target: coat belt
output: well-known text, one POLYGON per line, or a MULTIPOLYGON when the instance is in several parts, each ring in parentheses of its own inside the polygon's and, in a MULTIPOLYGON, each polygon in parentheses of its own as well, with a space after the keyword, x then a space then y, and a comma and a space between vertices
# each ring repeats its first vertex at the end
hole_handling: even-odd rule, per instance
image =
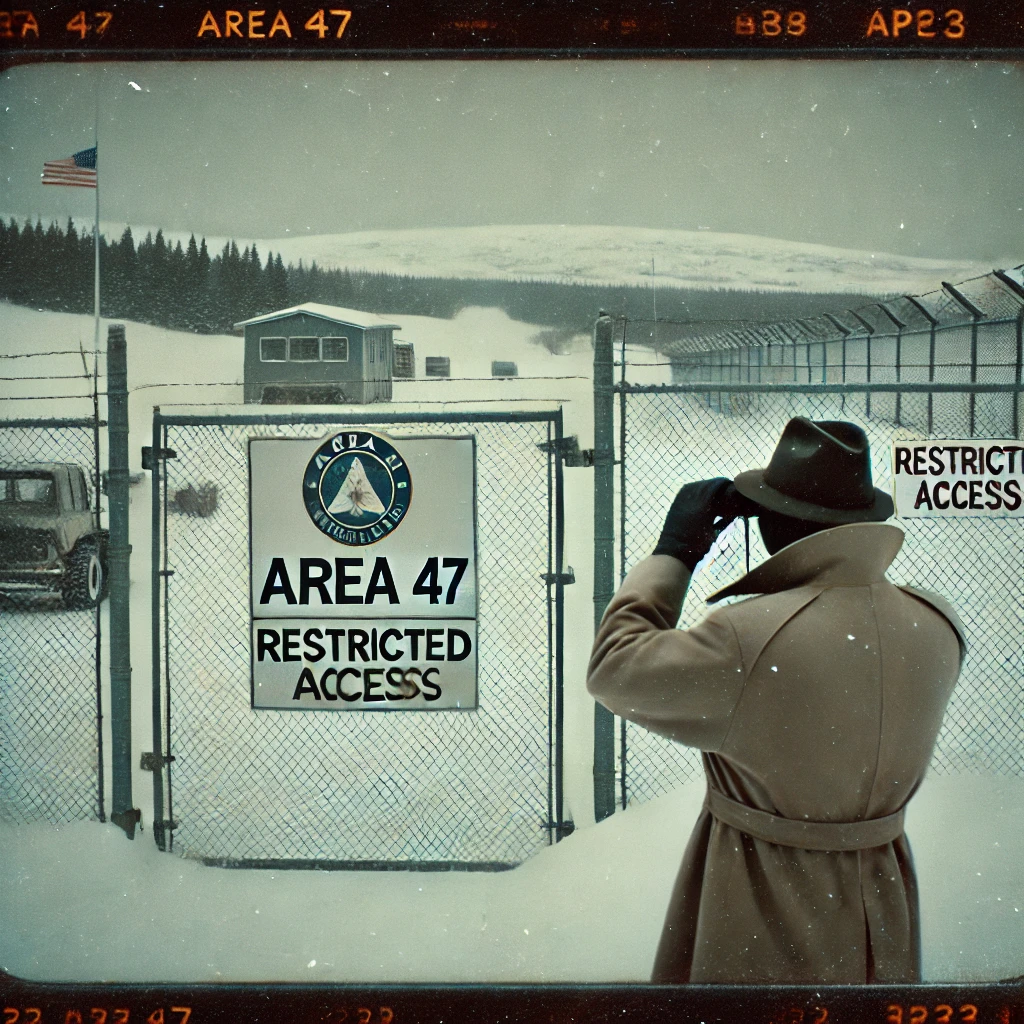
POLYGON ((810 850, 840 852, 872 848, 885 845, 901 836, 904 830, 904 808, 884 817, 853 822, 818 822, 784 818, 740 803, 709 787, 704 805, 715 818, 753 837, 778 845, 810 850))

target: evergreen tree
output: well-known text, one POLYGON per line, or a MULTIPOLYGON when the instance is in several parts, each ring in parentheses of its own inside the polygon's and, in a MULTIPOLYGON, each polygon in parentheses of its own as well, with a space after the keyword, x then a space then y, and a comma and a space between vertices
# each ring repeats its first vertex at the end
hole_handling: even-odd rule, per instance
POLYGON ((153 256, 154 242, 151 231, 138 245, 136 250, 137 266, 135 277, 132 283, 132 300, 133 318, 144 323, 150 322, 150 315, 153 310, 153 256))
POLYGON ((55 309, 65 309, 64 291, 62 287, 63 271, 63 256, 62 233, 56 222, 52 220, 45 232, 41 234, 36 264, 37 283, 36 302, 44 308, 55 309))
POLYGON ((179 239, 172 250, 168 250, 168 267, 166 288, 169 313, 168 322, 177 329, 188 328, 188 309, 185 291, 186 275, 186 256, 179 239))
POLYGON ((170 269, 169 251, 162 230, 158 229, 154 239, 150 257, 148 280, 148 306, 146 322, 154 324, 166 324, 171 322, 170 269))
POLYGON ((249 253, 249 257, 244 266, 244 281, 242 289, 243 305, 243 312, 240 319, 246 319, 272 310, 267 304, 267 297, 262 287, 262 275, 259 256, 254 242, 249 253))
MULTIPOLYGON (((270 291, 271 297, 271 308, 275 310, 287 308, 291 305, 289 295, 288 275, 279 252, 273 262, 270 291)), ((270 266, 270 260, 268 255, 268 269, 270 266)))
POLYGON ((207 298, 209 267, 209 257, 205 247, 205 238, 201 252, 193 233, 190 237, 183 259, 179 308, 182 325, 189 331, 202 331, 207 319, 207 298))
POLYGON ((72 218, 69 217, 63 237, 62 252, 60 263, 63 285, 63 308, 75 312, 90 312, 93 306, 92 295, 93 271, 92 246, 81 243, 91 243, 92 239, 84 236, 80 239, 72 218))
POLYGON ((0 295, 12 302, 17 301, 16 296, 20 288, 21 244, 21 230, 13 216, 6 228, 3 256, 0 260, 0 295))
POLYGON ((9 300, 12 281, 13 259, 13 253, 16 237, 17 227, 16 222, 12 219, 9 226, 0 221, 0 298, 9 300))
POLYGON ((104 301, 103 305, 107 315, 124 317, 128 319, 137 319, 139 306, 138 295, 138 277, 139 271, 137 251, 130 226, 126 226, 116 247, 111 247, 111 253, 101 275, 101 286, 105 295, 109 292, 110 300, 109 308, 104 301))
POLYGON ((22 235, 21 258, 21 269, 22 273, 21 288, 22 301, 30 305, 40 305, 44 304, 48 276, 43 271, 45 264, 44 241, 44 232, 41 222, 38 218, 34 226, 27 222, 22 235))
POLYGON ((203 237, 200 245, 198 267, 196 278, 197 284, 196 307, 196 315, 198 323, 197 330, 203 333, 211 333, 213 329, 213 319, 211 303, 212 276, 211 271, 211 262, 205 238, 203 237))

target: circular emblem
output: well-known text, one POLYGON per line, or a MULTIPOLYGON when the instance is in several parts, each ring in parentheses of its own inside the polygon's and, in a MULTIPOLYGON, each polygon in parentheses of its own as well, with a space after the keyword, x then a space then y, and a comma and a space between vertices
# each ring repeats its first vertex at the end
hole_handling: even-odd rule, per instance
POLYGON ((319 447, 306 466, 303 482, 303 500, 310 518, 319 530, 339 543, 352 546, 363 546, 379 541, 399 525, 408 511, 412 490, 411 477, 404 459, 391 443, 379 435, 366 431, 345 431, 330 438, 319 447))

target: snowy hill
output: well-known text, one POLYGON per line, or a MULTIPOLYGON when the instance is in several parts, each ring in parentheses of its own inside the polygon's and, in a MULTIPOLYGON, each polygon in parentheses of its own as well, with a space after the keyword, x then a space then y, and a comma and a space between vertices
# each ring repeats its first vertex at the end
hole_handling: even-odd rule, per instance
MULTIPOLYGON (((650 285, 653 257, 657 287, 865 293, 918 293, 938 287, 941 281, 960 281, 992 271, 992 265, 970 260, 933 260, 734 233, 592 225, 498 225, 490 226, 368 231, 336 234, 310 234, 258 239, 235 236, 240 249, 255 242, 263 260, 269 251, 280 253, 285 263, 314 262, 323 269, 344 268, 426 277, 547 280, 563 283, 650 285)), ((103 233, 111 240, 121 237, 125 224, 103 221, 103 233)), ((164 230, 167 242, 187 244, 190 231, 164 230)), ((131 226, 136 243, 157 227, 137 224, 131 226)), ((227 239, 206 235, 211 255, 219 251, 227 239)))
POLYGON ((258 243, 261 252, 280 252, 285 262, 314 261, 323 268, 345 267, 423 276, 544 279, 577 283, 650 285, 652 257, 658 286, 706 289, 736 288, 813 291, 918 292, 937 287, 941 280, 960 280, 991 271, 991 267, 970 261, 950 262, 852 250, 738 234, 600 226, 528 225, 368 232, 273 239, 258 243))

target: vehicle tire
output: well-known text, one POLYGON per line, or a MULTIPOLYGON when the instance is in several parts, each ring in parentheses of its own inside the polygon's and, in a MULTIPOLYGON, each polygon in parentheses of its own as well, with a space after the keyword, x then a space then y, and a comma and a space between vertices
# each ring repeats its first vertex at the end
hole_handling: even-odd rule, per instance
POLYGON ((106 572, 98 546, 88 542, 82 542, 74 549, 69 558, 64 585, 62 589, 65 607, 69 609, 86 609, 94 607, 101 601, 106 591, 106 572))

